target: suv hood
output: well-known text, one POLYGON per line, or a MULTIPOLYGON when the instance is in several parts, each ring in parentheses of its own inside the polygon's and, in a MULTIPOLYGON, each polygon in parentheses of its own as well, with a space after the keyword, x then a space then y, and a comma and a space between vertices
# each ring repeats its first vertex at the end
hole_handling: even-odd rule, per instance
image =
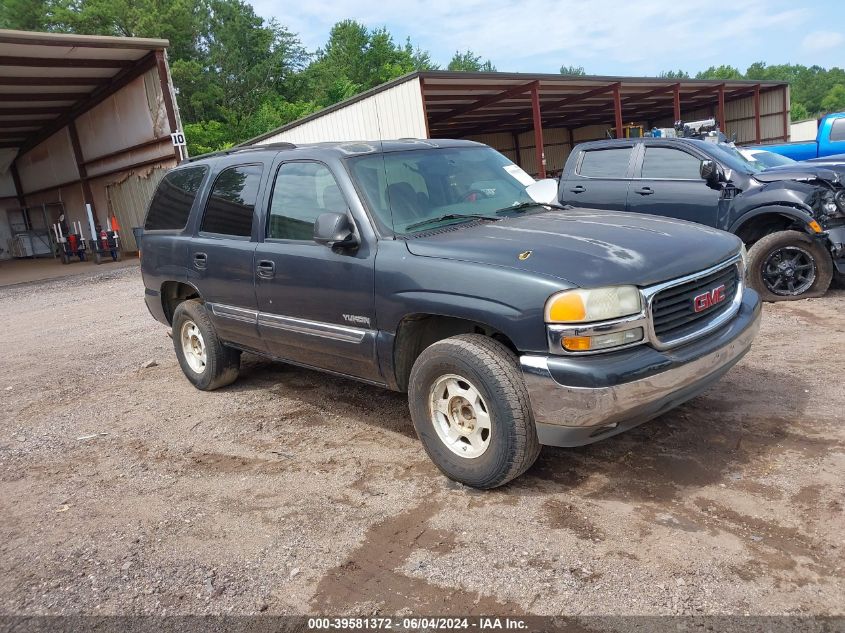
POLYGON ((741 243, 738 238, 728 233, 693 223, 658 216, 587 209, 569 209, 508 218, 499 221, 449 227, 406 240, 407 248, 414 255, 466 261, 495 266, 501 266, 554 277, 582 287, 629 284, 646 286, 703 270, 726 260, 737 253, 741 243))

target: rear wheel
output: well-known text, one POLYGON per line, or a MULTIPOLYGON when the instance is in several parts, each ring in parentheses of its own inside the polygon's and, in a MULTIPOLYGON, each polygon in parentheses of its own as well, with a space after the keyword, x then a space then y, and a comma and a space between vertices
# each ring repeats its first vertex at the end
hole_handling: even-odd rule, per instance
POLYGON ((471 334, 452 337, 433 344, 424 350, 414 364, 410 377, 409 404, 415 429, 429 457, 446 476, 470 486, 487 489, 503 485, 525 472, 536 461, 540 448, 527 391, 513 353, 502 344, 486 336, 471 334))
POLYGON ((767 235, 754 244, 749 251, 749 283, 761 296, 764 301, 780 301, 819 296, 826 292, 831 282, 833 271, 833 265, 830 255, 824 247, 806 234, 796 231, 782 231, 767 235))
POLYGON ((193 385, 201 390, 210 391, 232 383, 238 377, 241 352, 225 345, 218 339, 204 304, 197 300, 186 300, 179 304, 174 312, 172 337, 176 354, 184 374, 193 385))

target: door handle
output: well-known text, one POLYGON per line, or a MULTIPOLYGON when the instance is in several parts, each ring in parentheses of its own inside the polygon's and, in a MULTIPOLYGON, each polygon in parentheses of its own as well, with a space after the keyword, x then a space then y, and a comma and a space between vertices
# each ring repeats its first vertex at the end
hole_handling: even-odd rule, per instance
POLYGON ((195 268, 200 269, 205 269, 207 266, 207 254, 202 252, 198 252, 194 254, 193 259, 195 268))
POLYGON ((262 260, 257 263, 257 272, 258 276, 265 279, 269 279, 273 278, 275 271, 275 265, 273 261, 267 260, 262 260))
POLYGON ((651 187, 642 187, 639 189, 635 191, 637 193, 641 195, 651 195, 655 192, 654 191, 651 187))
POLYGON ((586 189, 585 187, 581 185, 576 185, 569 190, 572 192, 577 193, 581 193, 587 190, 586 189))

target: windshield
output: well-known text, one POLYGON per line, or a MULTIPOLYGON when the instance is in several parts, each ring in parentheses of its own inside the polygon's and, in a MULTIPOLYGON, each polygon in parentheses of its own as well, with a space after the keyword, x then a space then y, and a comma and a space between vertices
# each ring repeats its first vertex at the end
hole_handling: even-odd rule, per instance
POLYGON ((390 152, 362 156, 350 159, 350 172, 381 227, 400 235, 404 235, 481 217, 493 219, 501 219, 502 211, 532 201, 526 192, 526 186, 533 183, 534 179, 504 156, 489 147, 463 147, 390 152))
POLYGON ((796 161, 790 158, 771 152, 763 150, 739 150, 741 154, 747 157, 750 161, 758 163, 763 169, 780 166, 794 164, 796 161))

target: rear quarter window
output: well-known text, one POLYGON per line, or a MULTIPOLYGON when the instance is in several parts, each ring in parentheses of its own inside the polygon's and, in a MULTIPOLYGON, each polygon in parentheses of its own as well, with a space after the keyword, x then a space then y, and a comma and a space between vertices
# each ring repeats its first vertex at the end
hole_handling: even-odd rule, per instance
POLYGON ((145 230, 177 230, 184 229, 186 225, 197 194, 207 172, 207 166, 201 165, 171 171, 167 173, 159 184, 150 204, 144 227, 145 230))
POLYGON ((633 147, 589 150, 585 151, 577 171, 578 175, 594 178, 622 178, 626 176, 629 162, 633 147))
POLYGON ((845 118, 838 118, 833 121, 831 129, 830 137, 830 141, 841 141, 845 140, 845 118))
POLYGON ((202 232, 241 237, 250 237, 254 213, 263 170, 263 166, 259 164, 233 166, 220 172, 209 195, 200 230, 202 232))

